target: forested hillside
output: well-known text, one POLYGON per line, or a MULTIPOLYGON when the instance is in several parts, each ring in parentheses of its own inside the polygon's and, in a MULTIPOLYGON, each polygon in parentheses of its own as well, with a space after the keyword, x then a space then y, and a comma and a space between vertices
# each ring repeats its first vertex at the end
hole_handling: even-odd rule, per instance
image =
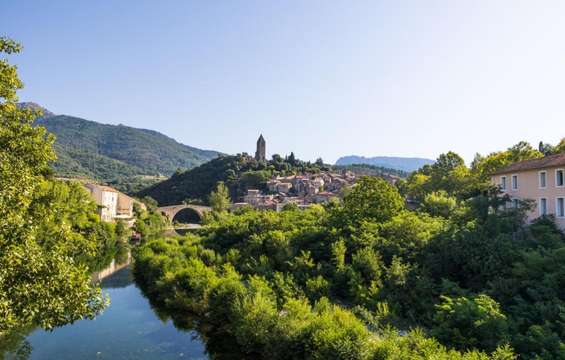
POLYGON ((216 157, 218 152, 203 150, 184 145, 156 131, 134 128, 122 125, 108 125, 65 115, 56 115, 39 119, 37 123, 43 126, 50 132, 56 135, 57 152, 62 161, 54 163, 57 172, 63 175, 73 175, 83 173, 87 175, 93 174, 104 179, 111 177, 124 176, 130 176, 135 174, 152 175, 170 175, 178 169, 188 169, 201 164, 216 157))
POLYGON ((57 137, 54 146, 58 159, 52 163, 56 175, 66 177, 84 177, 108 183, 122 191, 133 193, 160 180, 171 175, 179 169, 184 170, 192 168, 215 158, 219 153, 215 151, 203 150, 184 145, 156 131, 134 128, 122 125, 109 125, 65 115, 56 115, 34 102, 18 103, 18 108, 42 112, 42 116, 35 123, 42 126, 57 137))
POLYGON ((234 156, 224 155, 193 169, 183 172, 174 174, 171 178, 140 191, 137 195, 141 197, 149 196, 156 200, 160 205, 178 204, 186 200, 205 201, 220 180, 224 182, 229 189, 232 199, 239 197, 249 188, 257 188, 262 189, 269 178, 274 175, 287 175, 306 172, 318 172, 322 170, 330 170, 329 166, 322 163, 313 163, 296 160, 293 153, 285 159, 277 155, 273 156, 273 159, 266 162, 259 162, 247 154, 239 154, 234 156))

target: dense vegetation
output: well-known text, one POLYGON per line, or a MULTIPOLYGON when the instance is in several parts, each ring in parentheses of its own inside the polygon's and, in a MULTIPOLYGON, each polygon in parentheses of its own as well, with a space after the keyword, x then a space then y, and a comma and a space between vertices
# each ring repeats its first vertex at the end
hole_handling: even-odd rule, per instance
POLYGON ((141 208, 136 202, 134 205, 134 211, 136 219, 133 229, 138 234, 144 239, 153 237, 162 233, 166 229, 171 226, 168 218, 156 212, 157 204, 153 199, 147 197, 142 199, 142 201, 145 205, 146 209, 141 208))
POLYGON ((389 168, 407 172, 411 172, 417 170, 423 166, 432 164, 434 160, 422 158, 392 157, 384 156, 368 157, 352 155, 350 156, 345 156, 340 158, 336 161, 336 165, 344 166, 346 165, 361 164, 372 165, 378 167, 389 168))
MULTIPOLYGON (((0 62, 0 350, 6 349, 6 344, 17 344, 18 334, 36 326, 48 329, 66 324, 85 317, 93 317, 105 306, 107 299, 101 296, 100 289, 90 283, 90 273, 104 266, 114 258, 123 259, 128 253, 127 231, 123 223, 111 224, 101 222, 97 212, 97 206, 79 183, 53 180, 50 164, 56 158, 52 146, 54 139, 43 127, 34 126, 33 121, 39 114, 32 109, 17 108, 16 91, 22 87, 14 67, 3 58, 0 62)), ((0 38, 0 52, 9 54, 20 51, 20 46, 9 39, 0 38)))
MULTIPOLYGON (((179 169, 190 169, 214 158, 219 154, 214 151, 202 150, 181 144, 159 132, 120 125, 108 125, 64 115, 54 115, 50 113, 38 119, 37 124, 41 125, 56 136, 55 149, 58 158, 53 164, 56 174, 61 176, 78 177, 84 177, 109 182, 125 191, 138 191, 143 186, 150 185, 155 182, 155 177, 169 176, 179 169)), ((25 103, 21 108, 40 109, 36 104, 25 103)))
POLYGON ((488 183, 487 169, 519 160, 541 156, 540 152, 524 142, 505 151, 476 158, 470 169, 455 153, 444 154, 433 164, 413 174, 399 185, 400 191, 413 198, 413 210, 406 210, 401 193, 379 178, 364 178, 340 202, 301 211, 290 208, 280 213, 245 209, 236 213, 216 212, 207 219, 207 224, 199 235, 151 241, 136 252, 135 276, 152 300, 179 324, 198 328, 205 335, 210 352, 220 358, 231 358, 318 359, 438 359, 479 358, 512 359, 517 355, 524 359, 565 359, 565 324, 562 310, 565 306, 565 235, 555 227, 552 217, 542 218, 529 226, 523 222, 530 203, 524 201, 519 208, 505 208, 506 198, 488 183))

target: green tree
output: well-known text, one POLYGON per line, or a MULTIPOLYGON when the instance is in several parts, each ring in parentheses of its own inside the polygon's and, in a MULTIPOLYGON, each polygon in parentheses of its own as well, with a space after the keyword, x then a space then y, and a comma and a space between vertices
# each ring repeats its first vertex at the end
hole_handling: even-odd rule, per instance
POLYGON ((296 165, 296 158, 294 153, 292 151, 288 157, 288 160, 287 160, 292 166, 296 165))
POLYGON ((446 191, 441 190, 434 192, 430 193, 425 196, 423 201, 421 204, 421 208, 428 213, 433 216, 441 216, 447 218, 453 213, 457 206, 457 199, 448 195, 446 191))
POLYGON ((555 146, 554 151, 554 153, 561 153, 565 152, 565 138, 562 138, 559 143, 555 146))
POLYGON ((508 326, 506 317, 502 312, 498 303, 487 295, 481 294, 471 298, 464 297, 452 298, 442 295, 442 303, 436 306, 437 310, 435 318, 436 326, 432 331, 433 335, 441 341, 455 346, 460 349, 468 349, 477 348, 485 350, 493 351, 499 346, 507 343, 509 339, 508 326))
MULTIPOLYGON (((39 231, 49 220, 49 208, 35 206, 41 187, 50 171, 49 162, 55 159, 52 144, 54 140, 42 127, 33 127, 33 121, 39 114, 30 109, 19 109, 16 105, 17 100, 16 91, 22 87, 14 66, 10 65, 6 59, 0 59, 0 251, 0 341, 2 336, 18 327, 29 325, 39 325, 45 328, 52 328, 88 316, 93 316, 105 305, 99 289, 91 285, 87 265, 75 262, 69 247, 74 245, 72 235, 64 231, 46 244, 41 242, 45 239, 39 231)), ((0 52, 7 54, 19 52, 21 46, 8 39, 0 37, 0 52)))
POLYGON ((357 226, 363 221, 385 222, 401 211, 404 205, 404 201, 396 189, 382 178, 372 177, 362 177, 344 198, 343 201, 342 213, 337 216, 343 216, 345 220, 349 222, 350 225, 357 226))
POLYGON ((219 213, 227 211, 229 209, 230 203, 229 191, 223 182, 218 182, 216 190, 211 193, 209 197, 209 201, 210 205, 215 212, 219 213))
MULTIPOLYGON (((516 162, 542 157, 544 155, 540 150, 534 149, 529 143, 522 141, 504 151, 496 152, 492 153, 487 156, 482 156, 477 154, 471 165, 471 169, 475 174, 479 176, 481 180, 486 181, 490 180, 490 175, 497 170, 516 162)), ((549 151, 554 151, 550 149, 549 151)))

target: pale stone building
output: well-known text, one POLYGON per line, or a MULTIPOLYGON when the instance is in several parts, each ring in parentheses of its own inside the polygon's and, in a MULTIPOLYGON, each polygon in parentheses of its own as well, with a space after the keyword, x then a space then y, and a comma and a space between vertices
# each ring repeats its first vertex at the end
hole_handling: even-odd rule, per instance
POLYGON ((261 194, 259 190, 255 189, 249 189, 248 188, 247 193, 244 197, 243 201, 248 204, 255 206, 259 203, 261 194))
POLYGON ((282 182, 278 180, 271 180, 267 182, 267 187, 270 192, 273 192, 287 194, 292 188, 292 184, 289 182, 282 182))
POLYGON ((117 220, 123 220, 129 224, 133 223, 133 207, 134 199, 108 186, 91 183, 88 183, 84 185, 88 190, 92 198, 99 206, 99 213, 101 220, 109 222, 117 220))
POLYGON ((290 183, 284 182, 286 183, 281 182, 276 184, 275 189, 276 192, 286 194, 291 190, 292 186, 292 184, 290 183))
POLYGON ((118 200, 117 205, 116 214, 115 218, 120 219, 130 219, 134 217, 133 210, 133 205, 135 201, 134 199, 120 192, 118 194, 118 200))
POLYGON ((84 185, 90 192, 91 196, 95 202, 99 205, 99 214, 102 221, 112 221, 117 213, 118 191, 110 187, 96 184, 89 183, 84 185))

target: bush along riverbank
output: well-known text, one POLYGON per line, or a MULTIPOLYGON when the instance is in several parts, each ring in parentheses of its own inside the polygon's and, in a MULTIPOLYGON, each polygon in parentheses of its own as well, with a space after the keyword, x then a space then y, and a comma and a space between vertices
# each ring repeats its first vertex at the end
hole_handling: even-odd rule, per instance
POLYGON ((217 213, 209 217, 201 232, 183 237, 152 240, 135 251, 135 277, 152 301, 179 324, 190 322, 202 332, 212 354, 227 354, 226 348, 238 349, 239 357, 285 359, 429 359, 492 359, 537 358, 558 359, 565 355, 558 309, 564 304, 560 283, 565 266, 558 260, 565 249, 565 239, 548 217, 526 227, 523 220, 527 205, 510 211, 492 211, 505 201, 494 191, 488 191, 465 200, 451 198, 447 193, 437 193, 416 211, 408 211, 396 189, 380 179, 364 178, 340 203, 312 207, 303 211, 290 208, 280 213, 243 210, 237 213, 217 213), (452 207, 446 212, 438 211, 446 206, 452 207))

